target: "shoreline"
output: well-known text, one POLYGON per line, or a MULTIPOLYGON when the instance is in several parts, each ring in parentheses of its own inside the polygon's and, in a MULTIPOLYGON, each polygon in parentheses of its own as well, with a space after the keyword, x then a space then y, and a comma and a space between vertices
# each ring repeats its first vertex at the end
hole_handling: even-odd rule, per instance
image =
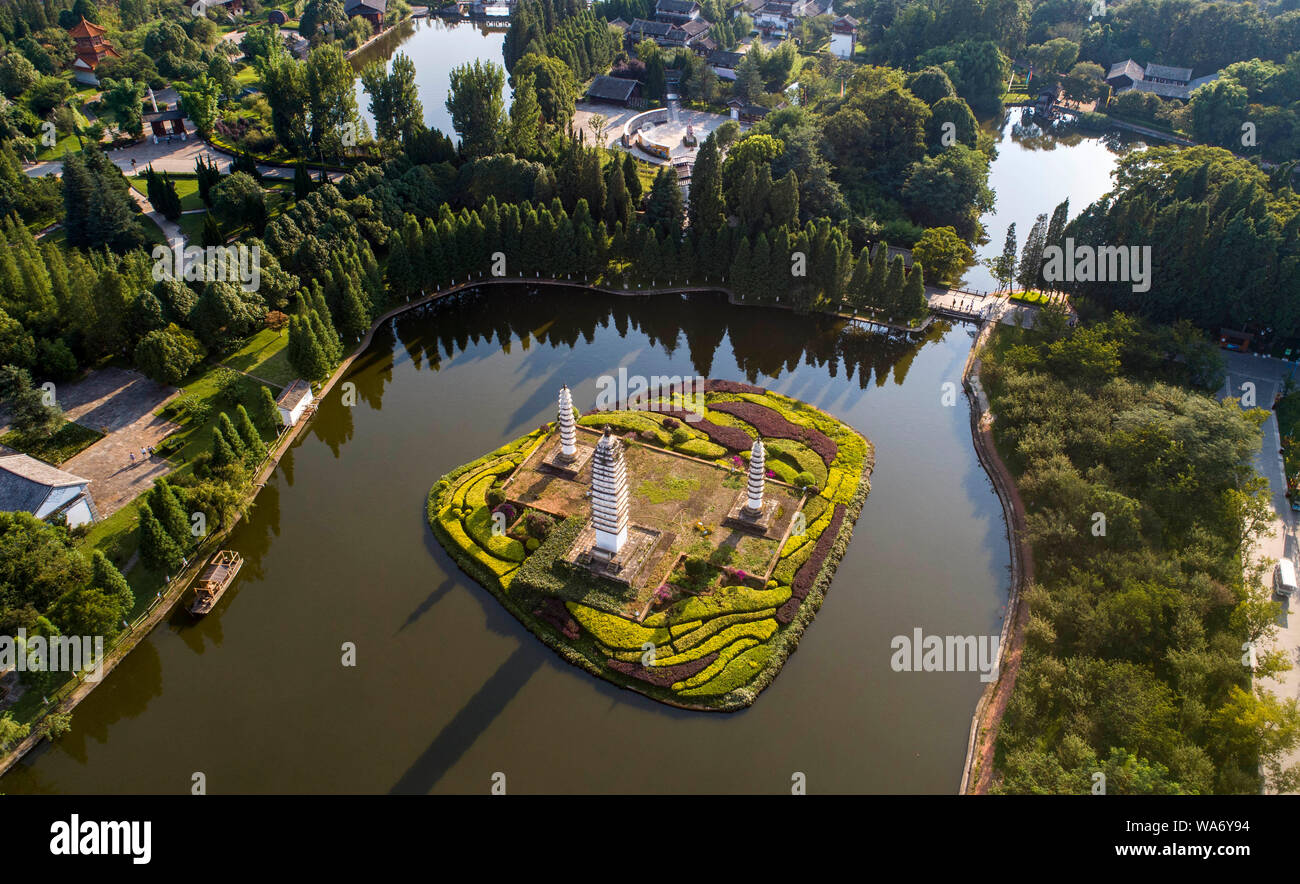
POLYGON ((1028 610, 1022 603, 1023 591, 1033 581, 1034 563, 1025 530, 1025 510, 1012 476, 996 449, 992 434, 993 417, 980 378, 982 361, 979 355, 996 325, 987 322, 973 345, 963 372, 962 383, 971 404, 970 418, 974 448, 1002 506, 1010 555, 1011 578, 1007 608, 1000 635, 998 657, 998 678, 983 690, 971 719, 966 755, 958 795, 986 794, 992 780, 994 751, 999 726, 1018 675, 1028 610))

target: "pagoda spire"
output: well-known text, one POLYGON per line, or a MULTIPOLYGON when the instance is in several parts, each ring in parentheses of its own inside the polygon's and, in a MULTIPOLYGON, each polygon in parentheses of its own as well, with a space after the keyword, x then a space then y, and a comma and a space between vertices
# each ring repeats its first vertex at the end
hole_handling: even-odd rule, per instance
POLYGON ((754 512, 761 512, 763 508, 763 498, 766 478, 765 461, 765 450, 760 438, 755 440, 752 446, 747 484, 747 509, 754 512))
POLYGON ((566 459, 572 460, 577 454, 575 422, 573 416, 573 406, 570 391, 566 384, 561 387, 558 398, 558 420, 561 442, 561 455, 566 459))
POLYGON ((595 532, 595 549, 608 556, 616 555, 627 541, 629 517, 626 462, 622 442, 612 434, 607 425, 592 457, 592 519, 595 532))

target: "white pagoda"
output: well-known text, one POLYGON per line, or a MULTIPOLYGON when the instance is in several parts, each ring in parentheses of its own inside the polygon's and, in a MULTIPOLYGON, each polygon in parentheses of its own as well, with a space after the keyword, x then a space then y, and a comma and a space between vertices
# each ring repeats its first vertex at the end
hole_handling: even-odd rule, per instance
POLYGON ((626 462, 622 442, 606 427, 592 457, 592 524, 595 531, 594 553, 612 557, 619 553, 628 539, 629 509, 626 462))
POLYGON ((752 445, 747 482, 747 500, 746 509, 754 513, 761 513, 763 509, 766 476, 765 461, 765 449, 760 438, 756 439, 752 445))
POLYGON ((576 432, 571 394, 566 384, 561 387, 558 398, 558 420, 561 442, 560 457, 572 461, 577 457, 576 432))
POLYGON ((567 385, 563 385, 559 391, 557 399, 557 422, 559 433, 559 445, 552 443, 543 458, 542 465, 551 471, 570 480, 576 480, 593 452, 593 446, 579 442, 571 392, 567 385))

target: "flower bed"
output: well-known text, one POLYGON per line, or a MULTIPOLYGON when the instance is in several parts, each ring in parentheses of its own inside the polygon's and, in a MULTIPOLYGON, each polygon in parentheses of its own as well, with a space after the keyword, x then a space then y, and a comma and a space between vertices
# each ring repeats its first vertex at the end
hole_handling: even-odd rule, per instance
POLYGON ((765 438, 784 439, 793 439, 804 443, 821 457, 827 467, 833 463, 838 447, 834 441, 820 431, 792 423, 772 408, 747 401, 711 403, 712 410, 732 415, 746 422, 765 438))

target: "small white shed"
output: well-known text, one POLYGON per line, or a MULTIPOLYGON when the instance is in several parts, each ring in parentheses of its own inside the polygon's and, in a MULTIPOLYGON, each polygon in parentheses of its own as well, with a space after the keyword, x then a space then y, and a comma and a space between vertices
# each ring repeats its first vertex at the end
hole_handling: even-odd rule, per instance
POLYGON ((282 391, 276 402, 282 424, 287 427, 294 426, 314 400, 310 384, 306 380, 297 379, 282 391))

